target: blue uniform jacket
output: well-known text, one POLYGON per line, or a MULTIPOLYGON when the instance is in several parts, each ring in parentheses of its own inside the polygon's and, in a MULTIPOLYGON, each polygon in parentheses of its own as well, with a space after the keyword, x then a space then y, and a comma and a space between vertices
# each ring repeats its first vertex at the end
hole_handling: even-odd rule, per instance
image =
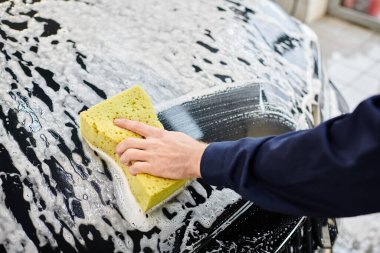
POLYGON ((240 194, 244 198, 252 201, 264 209, 272 211, 294 215, 307 215, 317 217, 333 217, 352 216, 376 212, 380 212, 380 94, 364 101, 351 113, 334 118, 321 124, 314 129, 291 132, 282 135, 259 138, 245 138, 241 140, 211 143, 204 152, 201 161, 201 175, 208 184, 229 187, 240 194))

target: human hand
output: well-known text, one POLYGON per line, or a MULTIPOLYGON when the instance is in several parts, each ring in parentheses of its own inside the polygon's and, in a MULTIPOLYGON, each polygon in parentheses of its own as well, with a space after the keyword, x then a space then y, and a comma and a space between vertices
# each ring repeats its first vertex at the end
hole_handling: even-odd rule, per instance
POLYGON ((198 141, 183 133, 170 131, 153 127, 139 122, 125 119, 115 119, 114 124, 119 127, 123 128, 136 133, 146 138, 145 139, 133 138, 127 138, 119 143, 116 147, 116 152, 120 157, 121 162, 129 167, 129 173, 133 175, 141 173, 145 173, 160 177, 174 179, 179 179, 196 178, 200 177, 200 166, 201 158, 207 146, 207 144, 198 141))

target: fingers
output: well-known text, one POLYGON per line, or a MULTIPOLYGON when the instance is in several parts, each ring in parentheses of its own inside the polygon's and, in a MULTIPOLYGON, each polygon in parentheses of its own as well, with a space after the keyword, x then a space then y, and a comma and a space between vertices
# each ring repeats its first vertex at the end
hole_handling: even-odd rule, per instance
POLYGON ((148 152, 142 150, 136 149, 129 149, 123 153, 120 158, 121 163, 122 163, 128 166, 134 161, 145 161, 147 160, 149 156, 148 152))
POLYGON ((160 129, 144 124, 139 122, 126 119, 115 119, 114 122, 115 125, 122 128, 129 130, 138 134, 145 137, 152 136, 156 134, 160 131, 160 129))
POLYGON ((150 170, 150 164, 146 162, 139 161, 135 161, 130 167, 129 165, 129 173, 133 175, 135 175, 141 173, 148 173, 150 170))
POLYGON ((145 149, 147 145, 146 140, 135 138, 128 138, 120 142, 116 147, 116 154, 119 155, 123 154, 127 149, 132 149, 130 148, 137 149, 145 149))

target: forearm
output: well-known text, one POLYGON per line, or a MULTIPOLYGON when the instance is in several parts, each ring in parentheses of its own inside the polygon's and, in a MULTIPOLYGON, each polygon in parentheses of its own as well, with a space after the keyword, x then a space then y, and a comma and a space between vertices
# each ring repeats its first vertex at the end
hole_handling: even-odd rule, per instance
POLYGON ((201 173, 205 180, 211 184, 220 185, 232 188, 245 198, 253 201, 262 207, 269 210, 297 215, 328 216, 349 216, 380 211, 380 203, 378 195, 380 191, 380 137, 380 120, 379 97, 375 97, 360 105, 355 112, 326 122, 314 129, 289 133, 275 137, 256 138, 245 139, 233 142, 224 142, 210 144, 203 155, 201 163, 201 173))

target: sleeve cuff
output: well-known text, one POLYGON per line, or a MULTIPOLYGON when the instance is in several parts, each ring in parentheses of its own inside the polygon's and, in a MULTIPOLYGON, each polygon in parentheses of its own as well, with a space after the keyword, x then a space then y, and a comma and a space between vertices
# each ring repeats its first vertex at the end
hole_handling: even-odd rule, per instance
POLYGON ((225 142, 218 142, 216 143, 212 143, 208 145, 202 156, 200 166, 201 177, 209 184, 219 186, 225 186, 226 184, 224 178, 225 174, 224 169, 224 162, 226 149, 225 142))

